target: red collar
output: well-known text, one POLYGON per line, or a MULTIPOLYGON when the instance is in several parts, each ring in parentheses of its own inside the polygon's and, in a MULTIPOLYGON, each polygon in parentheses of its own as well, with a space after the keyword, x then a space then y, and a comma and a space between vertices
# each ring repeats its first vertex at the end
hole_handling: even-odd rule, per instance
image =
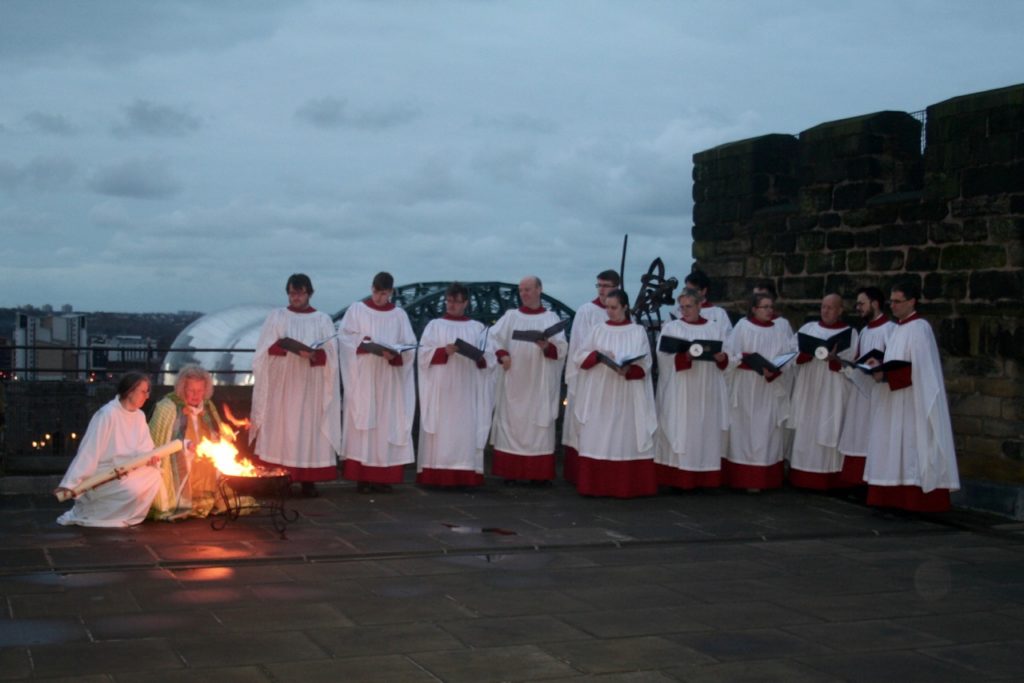
POLYGON ((768 322, 763 322, 756 319, 753 315, 748 315, 747 319, 750 323, 756 326, 763 327, 773 327, 774 323, 770 321, 768 322))
POLYGON ((685 320, 684 318, 680 320, 686 324, 695 325, 701 325, 705 324, 709 321, 700 316, 699 316, 697 321, 692 323, 685 320))
POLYGON ((873 329, 879 327, 883 325, 889 321, 888 317, 884 314, 880 314, 878 317, 868 323, 866 327, 873 329))
POLYGON ((310 306, 305 309, 301 310, 288 306, 287 309, 291 312, 301 314, 306 314, 316 312, 316 309, 310 306))
POLYGON ((818 323, 822 328, 835 330, 840 329, 844 329, 849 326, 842 321, 838 321, 833 324, 826 324, 819 320, 818 323))
POLYGON ((591 303, 603 309, 607 307, 601 302, 601 301, 599 297, 596 297, 591 303))
POLYGON ((541 314, 547 312, 545 308, 541 307, 536 309, 528 308, 524 306, 521 306, 517 309, 522 313, 532 315, 541 314))
POLYGON ((365 305, 373 310, 384 312, 392 310, 395 308, 395 304, 392 301, 383 306, 376 305, 372 299, 368 298, 363 301, 365 305))
POLYGON ((470 319, 468 316, 452 316, 446 313, 442 317, 443 319, 453 321, 466 321, 470 319))
POLYGON ((903 325, 916 320, 921 319, 921 317, 916 310, 914 313, 907 317, 903 319, 898 321, 898 325, 903 325))
POLYGON ((612 326, 623 326, 631 324, 629 320, 625 320, 617 322, 612 321, 607 319, 606 324, 612 326))

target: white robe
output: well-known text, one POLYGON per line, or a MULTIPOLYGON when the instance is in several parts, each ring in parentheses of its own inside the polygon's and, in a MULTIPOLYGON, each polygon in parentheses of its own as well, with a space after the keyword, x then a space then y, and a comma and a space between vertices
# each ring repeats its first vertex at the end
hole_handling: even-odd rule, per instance
POLYGON ((553 454, 555 444, 555 426, 558 415, 562 373, 568 345, 563 331, 548 340, 556 349, 557 359, 549 359, 535 342, 512 340, 512 332, 518 330, 544 330, 559 322, 559 317, 551 311, 540 313, 525 313, 518 308, 506 312, 491 329, 490 335, 496 349, 507 351, 511 359, 511 368, 507 371, 502 368, 497 369, 496 401, 491 440, 495 449, 509 454, 529 456, 553 454))
POLYGON ((723 347, 730 360, 729 379, 730 434, 727 459, 737 464, 764 467, 775 465, 783 459, 784 449, 783 426, 790 414, 789 385, 787 378, 793 362, 785 366, 781 376, 769 383, 757 372, 738 368, 744 353, 758 353, 769 360, 780 353, 795 350, 791 327, 784 319, 775 320, 770 327, 758 326, 745 317, 738 322, 723 347))
POLYGON ((580 425, 579 456, 602 460, 619 461, 651 459, 654 453, 654 436, 657 426, 657 416, 650 373, 652 362, 647 334, 643 327, 636 324, 614 325, 606 322, 593 328, 571 360, 578 369, 592 352, 598 351, 616 360, 645 354, 632 364, 644 369, 643 379, 628 380, 601 362, 587 370, 578 370, 575 415, 580 425))
POLYGON ((893 391, 883 381, 882 389, 872 407, 872 426, 864 477, 869 484, 879 486, 918 486, 925 494, 937 489, 959 490, 959 479, 950 418, 939 353, 931 326, 925 319, 915 318, 898 325, 889 339, 884 361, 901 360, 911 362, 912 386, 893 391))
MULTIPOLYGON (((568 358, 572 359, 595 326, 603 324, 607 319, 607 312, 605 308, 592 301, 583 304, 578 308, 573 319, 568 351, 568 358)), ((579 425, 573 408, 576 385, 576 378, 579 372, 579 366, 571 361, 566 364, 565 371, 565 381, 567 389, 566 404, 562 428, 562 443, 571 448, 578 449, 578 441, 579 425)))
POLYGON ((473 471, 482 475, 484 470, 483 452, 490 428, 494 402, 495 358, 492 345, 482 323, 477 321, 442 318, 430 321, 422 334, 418 356, 420 421, 418 471, 429 469, 473 471), (479 368, 476 362, 461 354, 449 355, 444 364, 431 364, 435 352, 460 339, 484 349, 485 368, 479 368))
MULTIPOLYGON (((76 454, 59 486, 72 489, 89 477, 126 465, 137 457, 155 449, 143 410, 127 410, 116 397, 96 412, 90 422, 76 454)), ((57 519, 58 524, 98 527, 117 527, 134 525, 143 522, 160 487, 162 479, 159 468, 145 465, 128 473, 124 478, 112 480, 84 493, 75 500, 74 506, 57 519)))
POLYGON ((341 442, 340 401, 336 343, 333 324, 329 316, 319 311, 301 313, 280 307, 269 314, 261 329, 253 360, 254 381, 250 436, 256 456, 267 462, 302 469, 336 467, 341 442), (327 364, 313 367, 309 360, 290 352, 283 356, 270 355, 267 350, 278 340, 287 336, 308 345, 327 339, 323 346, 327 364))
POLYGON ((415 349, 402 352, 402 366, 393 366, 383 357, 368 353, 358 354, 356 349, 365 337, 388 345, 415 344, 416 340, 406 312, 397 306, 383 312, 372 307, 363 300, 351 305, 339 324, 342 375, 345 390, 344 395, 342 456, 370 467, 392 467, 412 463, 415 459, 411 435, 415 409, 414 363, 415 349))
MULTIPOLYGON (((839 442, 839 451, 844 455, 851 456, 866 457, 871 427, 871 406, 883 388, 882 383, 875 383, 868 375, 864 375, 861 370, 854 368, 844 368, 843 372, 861 384, 865 393, 855 390, 851 392, 847 405, 846 414, 839 442)), ((854 355, 858 358, 873 350, 885 351, 888 339, 897 325, 890 320, 885 319, 875 327, 866 326, 862 329, 858 338, 858 345, 854 355)))
MULTIPOLYGON (((828 360, 821 360, 812 356, 808 362, 796 365, 794 386, 791 401, 793 410, 788 423, 794 432, 790 461, 791 467, 804 472, 832 473, 842 471, 843 457, 838 448, 839 439, 850 394, 856 392, 848 378, 840 371, 831 371, 828 360)), ((822 339, 827 339, 850 328, 846 326, 828 329, 816 321, 807 323, 800 328, 799 333, 822 339)), ((857 332, 852 330, 850 347, 837 354, 842 359, 853 360, 857 345, 857 332)), ((798 344, 795 337, 792 344, 798 344)))
MULTIPOLYGON (((657 354, 659 370, 657 397, 659 431, 657 436, 655 462, 676 469, 694 472, 718 471, 726 454, 729 423, 728 394, 725 373, 712 361, 693 361, 690 369, 676 372, 675 355, 658 350, 657 354)), ((692 340, 700 339, 725 341, 732 329, 721 322, 688 323, 682 320, 676 320, 665 324, 659 337, 659 347, 663 336, 692 340)))

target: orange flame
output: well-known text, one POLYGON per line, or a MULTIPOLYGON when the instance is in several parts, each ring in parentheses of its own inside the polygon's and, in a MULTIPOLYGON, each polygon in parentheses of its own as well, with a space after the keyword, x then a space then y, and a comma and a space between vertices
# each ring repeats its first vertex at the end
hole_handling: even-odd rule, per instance
POLYGON ((220 425, 221 438, 217 441, 211 441, 205 437, 200 441, 195 450, 197 456, 211 461, 220 473, 230 476, 257 476, 256 467, 246 458, 238 459, 238 449, 233 445, 237 433, 225 424, 220 425))
POLYGON ((249 418, 244 418, 240 419, 234 416, 234 415, 227 404, 223 404, 222 408, 225 419, 235 427, 240 429, 244 428, 248 429, 251 425, 249 418))

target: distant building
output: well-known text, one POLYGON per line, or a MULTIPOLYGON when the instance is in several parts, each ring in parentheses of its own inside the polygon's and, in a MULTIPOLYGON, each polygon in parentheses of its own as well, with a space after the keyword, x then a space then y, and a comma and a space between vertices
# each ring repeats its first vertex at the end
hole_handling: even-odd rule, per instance
POLYGON ((91 367, 92 371, 100 371, 128 369, 138 369, 148 367, 150 359, 156 346, 155 340, 139 335, 95 336, 91 338, 89 344, 92 354, 91 358, 92 362, 91 367))
POLYGON ((82 314, 37 315, 33 312, 15 312, 14 341, 15 348, 13 374, 14 378, 24 380, 56 380, 85 379, 88 367, 88 342, 86 316, 82 314))

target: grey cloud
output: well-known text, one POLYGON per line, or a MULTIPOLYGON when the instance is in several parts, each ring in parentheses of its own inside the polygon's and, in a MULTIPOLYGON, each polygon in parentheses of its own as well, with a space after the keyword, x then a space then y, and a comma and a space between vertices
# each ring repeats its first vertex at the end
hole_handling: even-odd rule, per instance
POLYGON ((183 110, 143 100, 138 100, 123 108, 124 120, 113 127, 113 133, 123 137, 137 135, 160 137, 183 137, 200 129, 201 123, 199 119, 183 110))
POLYGON ((326 97, 308 100, 295 111, 296 118, 314 127, 327 129, 350 128, 373 130, 381 130, 400 126, 414 121, 421 115, 419 110, 411 105, 403 103, 397 103, 383 107, 364 109, 356 111, 351 111, 346 100, 332 97, 326 97))
POLYGON ((477 117, 474 121, 475 126, 486 128, 494 128, 512 132, 547 134, 556 132, 560 127, 552 120, 523 113, 512 113, 504 115, 485 117, 477 117))
POLYGON ((38 132, 62 136, 69 136, 75 134, 77 131, 76 127, 64 116, 60 114, 50 114, 42 112, 34 111, 24 116, 24 120, 27 125, 38 132))
POLYGON ((92 190, 100 194, 137 199, 162 199, 177 195, 182 189, 182 185, 174 176, 165 162, 153 159, 136 159, 122 162, 98 171, 91 179, 89 185, 92 190))
POLYGON ((77 174, 77 166, 70 160, 60 157, 37 157, 26 164, 19 166, 13 163, 0 161, 0 188, 6 188, 10 190, 21 189, 28 189, 38 191, 54 191, 66 189, 77 174))

